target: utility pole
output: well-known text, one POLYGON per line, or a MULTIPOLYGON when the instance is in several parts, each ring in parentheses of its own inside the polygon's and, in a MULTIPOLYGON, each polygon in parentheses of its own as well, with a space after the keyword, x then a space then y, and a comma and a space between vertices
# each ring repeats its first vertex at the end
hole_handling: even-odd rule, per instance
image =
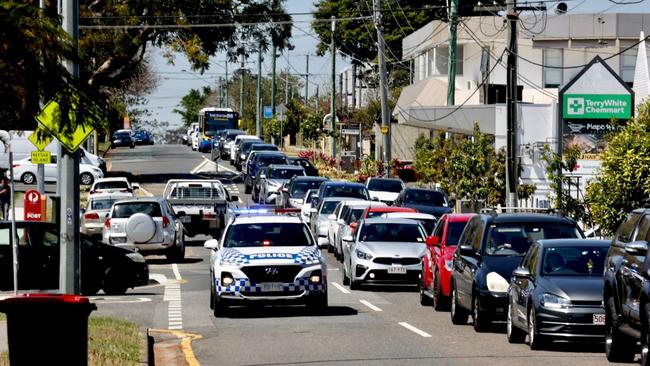
POLYGON ((517 202, 518 165, 517 160, 518 145, 516 132, 517 128, 517 93, 518 89, 517 80, 517 24, 518 18, 516 10, 516 0, 513 0, 508 3, 507 16, 508 26, 508 42, 507 69, 507 87, 506 91, 507 113, 507 145, 506 168, 506 183, 507 205, 510 207, 517 207, 517 202))
POLYGON ((385 56, 385 47, 381 22, 381 7, 380 0, 375 0, 374 4, 375 18, 375 23, 377 32, 378 46, 379 74, 379 83, 381 107, 381 116, 382 124, 381 124, 383 139, 382 143, 384 156, 383 157, 384 166, 387 167, 386 174, 391 175, 387 165, 391 159, 391 134, 390 117, 388 105, 387 84, 387 74, 385 56))
POLYGON ((274 44, 272 51, 272 69, 271 92, 271 100, 272 114, 275 118, 276 108, 276 66, 277 50, 275 45, 274 44))
POLYGON ((331 53, 331 84, 330 117, 330 133, 333 134, 329 137, 330 153, 331 158, 336 156, 336 139, 332 136, 335 133, 336 125, 336 65, 335 33, 336 24, 335 17, 331 15, 331 45, 330 49, 331 53))
POLYGON ((219 102, 219 107, 223 107, 223 80, 220 76, 218 79, 218 84, 219 102))
POLYGON ((320 113, 320 99, 319 90, 319 86, 317 83, 316 88, 316 94, 315 92, 316 98, 316 114, 319 115, 320 113))
POLYGON ((457 38, 457 12, 458 0, 447 0, 449 12, 448 26, 449 30, 449 43, 448 66, 448 82, 447 101, 447 105, 451 106, 455 105, 455 88, 456 66, 457 38))
POLYGON ((256 96, 256 135, 261 138, 263 133, 262 129, 261 112, 261 95, 262 81, 261 83, 262 73, 261 69, 262 63, 262 50, 261 45, 258 51, 257 87, 256 96))
MULTIPOLYGON (((60 246, 60 258, 59 289, 61 293, 80 294, 80 263, 79 204, 80 200, 79 181, 79 152, 70 152, 62 146, 58 162, 61 178, 58 183, 60 187, 60 236, 59 240, 60 246)), ((64 0, 62 5, 63 29, 71 36, 76 54, 78 45, 78 0, 64 0)), ((73 78, 77 79, 79 75, 79 66, 74 60, 66 60, 67 68, 73 78)))
POLYGON ((357 71, 357 66, 353 62, 352 67, 352 77, 351 86, 352 92, 351 99, 352 109, 356 109, 356 95, 357 71))
POLYGON ((306 62, 305 81, 305 105, 307 105, 309 94, 309 54, 306 54, 306 62))
MULTIPOLYGON (((37 164, 37 189, 40 194, 43 195, 45 194, 45 177, 44 164, 37 164)), ((39 0, 39 7, 41 11, 39 16, 45 17, 45 0, 39 0)), ((96 131, 93 136, 94 136, 95 142, 94 140, 95 145, 97 144, 96 139, 96 131)), ((41 98, 41 105, 43 105, 43 101, 41 98)), ((13 228, 12 231, 13 233, 13 228)))
POLYGON ((244 117, 244 75, 245 77, 244 68, 245 64, 244 63, 244 54, 240 55, 240 61, 241 65, 240 70, 240 85, 239 106, 239 114, 240 118, 244 117))
POLYGON ((284 101, 285 105, 287 105, 289 100, 289 92, 290 88, 289 83, 289 71, 287 67, 285 70, 285 80, 284 78, 285 84, 285 88, 284 93, 285 91, 285 96, 284 101))
POLYGON ((228 65, 228 60, 226 57, 225 66, 225 98, 224 107, 227 108, 229 107, 229 100, 228 102, 229 93, 228 88, 229 84, 228 65))

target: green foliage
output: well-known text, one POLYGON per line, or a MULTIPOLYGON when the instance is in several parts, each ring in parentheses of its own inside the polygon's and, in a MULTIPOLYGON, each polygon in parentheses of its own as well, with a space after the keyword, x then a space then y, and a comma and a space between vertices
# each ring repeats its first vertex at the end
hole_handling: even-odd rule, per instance
POLYGON ((181 99, 180 103, 181 109, 174 109, 173 112, 181 115, 184 125, 188 126, 192 123, 198 122, 198 111, 203 108, 205 102, 212 91, 210 87, 203 87, 203 90, 192 89, 181 99))
POLYGON ((281 133, 281 121, 275 117, 270 119, 263 119, 263 130, 264 140, 269 142, 274 141, 276 145, 279 145, 279 141, 281 133))
POLYGON ((600 227, 606 235, 614 233, 626 214, 635 208, 642 207, 643 202, 650 194, 650 102, 638 109, 637 115, 624 129, 611 135, 608 148, 602 155, 602 173, 587 186, 586 200, 590 206, 594 220, 600 227))
POLYGON ((313 143, 322 137, 322 116, 314 114, 308 114, 300 125, 300 133, 304 141, 313 143))
POLYGON ((589 221, 590 217, 583 200, 572 196, 567 188, 568 188, 571 182, 571 177, 559 172, 570 172, 574 170, 581 152, 575 147, 570 147, 565 149, 563 157, 553 152, 549 146, 545 145, 542 150, 542 159, 546 164, 546 169, 547 177, 550 182, 550 187, 555 193, 555 209, 562 211, 566 215, 572 217, 579 221, 589 221))

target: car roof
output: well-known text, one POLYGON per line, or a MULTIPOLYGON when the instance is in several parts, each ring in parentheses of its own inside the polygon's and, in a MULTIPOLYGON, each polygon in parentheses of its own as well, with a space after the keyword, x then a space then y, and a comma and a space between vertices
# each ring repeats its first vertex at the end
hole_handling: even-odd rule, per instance
POLYGON ((377 201, 370 201, 360 200, 360 199, 349 205, 353 209, 365 209, 369 207, 387 207, 387 204, 383 202, 377 201))
POLYGON ((267 215, 253 215, 249 216, 245 215, 241 216, 236 216, 232 223, 233 225, 242 224, 268 223, 302 223, 302 219, 300 217, 291 215, 279 215, 269 214, 267 215))
POLYGON ((478 214, 472 213, 464 213, 460 214, 445 214, 448 218, 448 222, 465 222, 469 221, 472 217, 476 216, 478 214))
POLYGON ((392 212, 418 212, 415 209, 406 207, 384 206, 378 206, 376 207, 371 207, 367 210, 370 212, 381 212, 385 213, 392 212))
POLYGON ((285 156, 287 155, 283 152, 279 151, 257 151, 256 157, 265 156, 279 155, 287 157, 285 156))
POLYGON ((370 180, 379 180, 394 181, 401 182, 403 181, 399 178, 387 177, 371 177, 367 179, 370 180))
POLYGON ((436 217, 433 215, 424 213, 416 212, 386 212, 384 214, 386 218, 400 218, 421 219, 431 219, 436 220, 436 217))
POLYGON ((265 146, 263 147, 270 146, 277 147, 277 145, 269 143, 259 142, 253 142, 252 146, 265 146))
POLYGON ((532 213, 506 213, 497 215, 485 214, 480 214, 487 222, 496 224, 501 223, 528 223, 532 222, 539 223, 553 223, 570 224, 574 225, 576 223, 571 219, 566 217, 548 214, 532 213))
POLYGON ((415 219, 397 218, 385 218, 381 217, 379 218, 368 218, 364 220, 364 224, 383 224, 387 223, 396 224, 418 224, 418 221, 414 220, 415 219))
POLYGON ((347 205, 352 205, 357 202, 360 201, 366 201, 358 198, 346 198, 339 202, 341 203, 338 204, 347 205))
POLYGON ((322 199, 322 202, 326 202, 333 201, 339 202, 341 201, 350 199, 350 197, 342 197, 334 196, 332 197, 327 197, 322 199))
POLYGON ((113 199, 122 200, 129 199, 133 198, 132 194, 128 193, 96 193, 98 194, 89 195, 88 200, 105 199, 113 199))
POLYGON ((125 177, 112 177, 108 178, 101 178, 96 180, 95 183, 102 182, 120 181, 124 181, 128 182, 128 179, 125 177))
POLYGON ((267 167, 269 169, 273 168, 278 169, 300 170, 304 170, 305 169, 300 166, 287 164, 272 164, 267 167))
POLYGON ((405 192, 410 191, 430 192, 435 192, 444 194, 444 192, 438 189, 419 188, 412 187, 408 187, 404 189, 405 192))
MULTIPOLYGON (((330 179, 326 177, 314 176, 296 176, 295 178, 294 176, 294 181, 299 181, 297 180, 306 181, 326 181, 330 179)), ((294 166, 296 165, 291 165, 294 166)))
POLYGON ((122 200, 121 201, 115 203, 125 204, 123 203, 139 203, 146 202, 159 203, 165 200, 161 197, 133 197, 135 198, 130 198, 122 200))
POLYGON ((537 242, 544 247, 564 247, 585 246, 589 245, 593 246, 602 247, 608 247, 612 244, 610 240, 591 239, 544 239, 537 242))
POLYGON ((350 186, 362 188, 366 188, 363 184, 354 182, 340 181, 326 181, 328 182, 324 182, 322 187, 326 185, 329 186, 350 186))

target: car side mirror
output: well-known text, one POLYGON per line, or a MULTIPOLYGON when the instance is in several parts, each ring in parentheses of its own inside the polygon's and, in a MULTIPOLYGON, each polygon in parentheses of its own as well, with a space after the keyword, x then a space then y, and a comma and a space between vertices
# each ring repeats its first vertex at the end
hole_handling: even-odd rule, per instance
POLYGON ((179 211, 176 213, 178 217, 182 216, 186 216, 186 212, 184 211, 179 211))
POLYGON ((437 236, 433 236, 433 235, 427 237, 425 242, 427 246, 440 246, 440 238, 437 236))
POLYGON ((476 255, 476 254, 473 247, 469 245, 460 245, 458 248, 459 254, 463 256, 468 256, 472 257, 476 255))
POLYGON ((328 219, 331 220, 336 220, 336 215, 332 214, 330 214, 329 216, 328 214, 328 219))
POLYGON ((522 267, 518 267, 513 271, 512 275, 517 278, 523 278, 521 279, 528 278, 531 276, 531 275, 530 271, 526 268, 522 267))
POLYGON ((342 241, 348 242, 352 242, 353 241, 353 237, 351 235, 347 235, 342 237, 342 241))
POLYGON ((204 248, 213 250, 217 250, 219 246, 219 241, 216 239, 211 239, 204 242, 204 248))
POLYGON ((648 244, 644 241, 636 241, 625 244, 625 251, 630 254, 640 256, 645 256, 648 250, 648 244))
POLYGON ((235 202, 239 200, 239 197, 235 195, 231 195, 229 200, 232 202, 235 202))

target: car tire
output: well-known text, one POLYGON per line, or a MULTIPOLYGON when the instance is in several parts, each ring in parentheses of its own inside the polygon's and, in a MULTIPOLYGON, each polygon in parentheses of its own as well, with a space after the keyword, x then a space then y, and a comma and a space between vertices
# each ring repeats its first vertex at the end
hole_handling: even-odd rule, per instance
POLYGON ((126 293, 127 289, 127 285, 124 284, 124 281, 118 270, 113 267, 106 269, 102 288, 105 294, 110 295, 122 295, 126 293))
POLYGON ((527 335, 525 331, 519 328, 513 324, 512 317, 512 310, 513 312, 512 304, 509 302, 508 306, 506 324, 506 332, 507 338, 509 343, 513 344, 517 344, 524 343, 527 335))
POLYGON ((329 240, 329 237, 328 239, 328 245, 327 249, 328 253, 332 253, 334 252, 334 248, 331 244, 329 240))
POLYGON ((342 279, 343 285, 349 286, 350 284, 350 277, 349 277, 345 268, 345 266, 343 266, 342 271, 343 272, 342 275, 343 278, 342 279))
POLYGON ((167 259, 170 261, 175 263, 184 261, 185 255, 185 247, 184 243, 179 243, 181 244, 173 247, 174 248, 169 249, 169 251, 166 255, 167 259))
POLYGON ((488 315, 485 311, 481 311, 480 304, 480 297, 475 293, 472 298, 472 319, 473 327, 476 332, 483 332, 487 330, 491 325, 491 320, 488 315))
POLYGON ((229 306, 226 300, 222 299, 221 299, 217 296, 215 296, 213 310, 213 315, 216 317, 220 317, 224 316, 228 313, 229 307, 229 306))
POLYGON ((80 183, 83 185, 89 186, 93 184, 94 180, 94 177, 91 175, 93 174, 87 173, 85 172, 80 175, 80 183))
POLYGON ((467 324, 469 313, 467 310, 462 308, 458 303, 458 295, 455 289, 455 285, 452 288, 452 295, 450 311, 450 315, 452 323, 456 325, 463 325, 467 324))
POLYGON ((351 290, 359 290, 361 287, 361 283, 360 281, 356 281, 352 279, 350 279, 350 284, 349 286, 351 290))
POLYGON ((251 194, 252 188, 251 186, 245 184, 245 194, 251 194))
POLYGON ((312 296, 306 301, 306 305, 309 311, 313 314, 322 314, 326 313, 328 306, 328 299, 326 291, 325 293, 312 296))
POLYGON ((213 277, 211 272, 210 275, 210 279, 211 283, 210 288, 210 294, 209 305, 211 310, 214 310, 215 306, 215 295, 214 282, 213 277))
POLYGON ((619 329, 620 325, 620 314, 618 314, 613 297, 607 296, 605 302, 605 330, 606 340, 605 344, 606 356, 609 362, 632 362, 635 357, 635 353, 636 340, 628 335, 621 333, 619 329))
MULTIPOLYGON (((424 278, 423 278, 421 278, 419 282, 419 301, 420 305, 425 306, 431 306, 433 303, 432 298, 431 298, 425 294, 425 289, 424 278)), ((423 277, 424 277, 424 271, 422 271, 423 275, 423 277)))
POLYGON ((442 293, 440 278, 440 274, 438 270, 436 270, 435 275, 434 281, 433 296, 433 304, 434 310, 439 311, 448 311, 450 303, 450 298, 446 296, 442 293))
POLYGON ((535 310, 533 305, 528 312, 528 330, 529 346, 531 350, 539 350, 543 349, 548 342, 545 336, 539 334, 537 327, 537 319, 535 310))
POLYGON ((36 181, 36 177, 33 173, 27 172, 21 176, 21 182, 27 185, 29 185, 36 184, 37 180, 36 181))
POLYGON ((136 146, 132 144, 131 146, 130 144, 130 149, 134 149, 135 147, 136 146))

